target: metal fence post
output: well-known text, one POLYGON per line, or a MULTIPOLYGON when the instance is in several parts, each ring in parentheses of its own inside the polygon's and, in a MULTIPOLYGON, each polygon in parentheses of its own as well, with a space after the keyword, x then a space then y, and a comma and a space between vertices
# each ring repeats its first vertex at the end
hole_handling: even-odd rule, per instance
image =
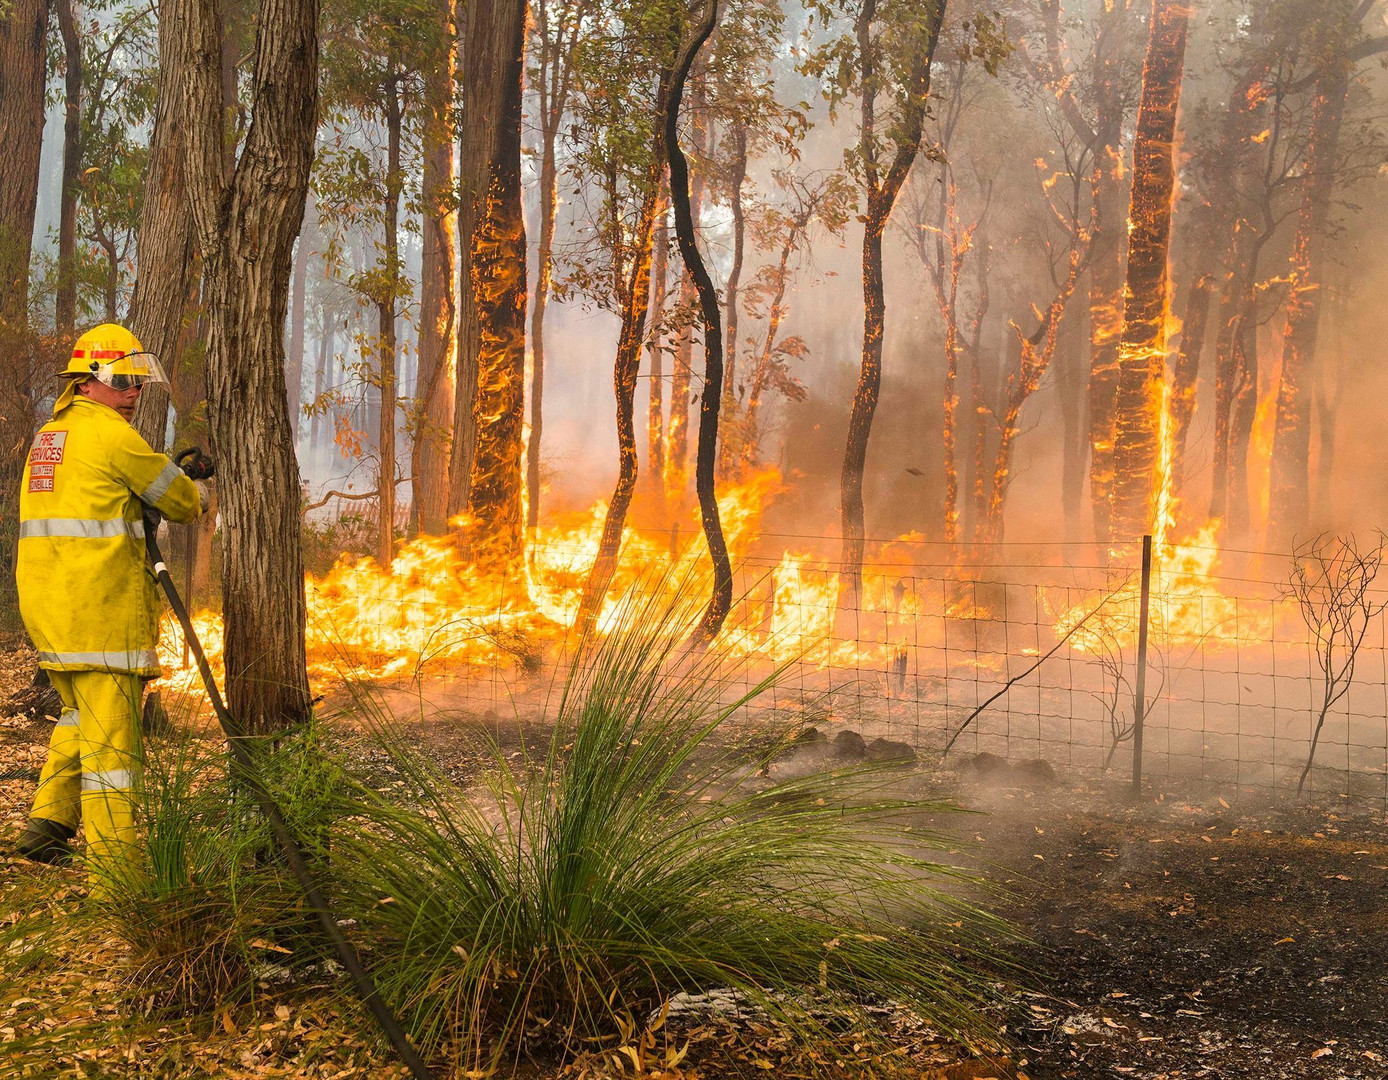
POLYGON ((1142 555, 1140 589, 1140 606, 1138 632, 1138 648, 1135 684, 1132 785, 1135 796, 1141 792, 1144 724, 1146 709, 1145 692, 1152 551, 1152 535, 1144 535, 1142 543, 1142 555))

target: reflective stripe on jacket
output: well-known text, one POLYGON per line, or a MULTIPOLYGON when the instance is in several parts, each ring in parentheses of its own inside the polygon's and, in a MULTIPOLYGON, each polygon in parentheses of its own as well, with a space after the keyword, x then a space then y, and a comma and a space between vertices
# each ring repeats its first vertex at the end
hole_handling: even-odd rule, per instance
POLYGON ((156 648, 160 606, 155 581, 145 564, 143 505, 152 506, 167 518, 184 524, 201 512, 198 488, 167 457, 152 450, 135 429, 116 411, 78 395, 34 436, 21 484, 20 525, 16 573, 22 619, 40 656, 40 666, 62 670, 107 670, 158 675, 156 648))

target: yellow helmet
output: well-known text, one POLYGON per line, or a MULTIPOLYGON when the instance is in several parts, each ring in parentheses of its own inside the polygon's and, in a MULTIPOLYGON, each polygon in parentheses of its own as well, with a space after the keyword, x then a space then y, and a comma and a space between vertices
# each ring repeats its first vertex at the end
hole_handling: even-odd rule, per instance
POLYGON ((145 350, 137 338, 125 327, 112 323, 106 323, 84 333, 76 342, 67 367, 60 373, 60 377, 75 379, 93 377, 117 390, 151 382, 168 384, 168 379, 157 358, 145 350))

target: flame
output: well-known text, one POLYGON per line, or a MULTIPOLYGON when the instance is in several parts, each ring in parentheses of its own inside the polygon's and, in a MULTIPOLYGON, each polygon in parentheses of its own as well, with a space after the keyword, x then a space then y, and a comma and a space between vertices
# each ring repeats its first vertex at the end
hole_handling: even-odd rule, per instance
MULTIPOLYGON (((585 580, 597 552, 607 506, 600 501, 587 510, 568 514, 537 530, 521 575, 503 583, 477 572, 457 547, 468 521, 454 518, 449 536, 422 536, 399 545, 389 570, 369 557, 342 557, 326 575, 305 578, 309 674, 317 686, 349 678, 382 680, 412 678, 424 672, 509 665, 531 671, 576 624, 585 580)), ((735 605, 716 644, 736 657, 776 664, 797 661, 816 667, 881 672, 887 695, 904 694, 912 656, 943 645, 976 651, 980 669, 999 659, 984 647, 988 624, 1001 624, 995 586, 964 580, 921 584, 913 569, 924 537, 914 532, 873 548, 865 568, 858 611, 840 611, 841 582, 835 567, 803 550, 781 551, 757 578, 752 570, 765 508, 783 488, 779 472, 769 468, 724 491, 718 500, 731 554, 744 566, 744 594, 735 605)), ((1173 541, 1176 501, 1170 490, 1170 424, 1163 422, 1159 475, 1162 480, 1152 596, 1152 631, 1163 645, 1229 641, 1258 631, 1211 584, 1219 566, 1219 522, 1210 522, 1185 541, 1173 541)), ((638 502, 623 540, 621 560, 597 623, 600 634, 609 631, 624 597, 632 588, 673 590, 703 573, 709 559, 695 516, 681 522, 678 534, 641 526, 643 506, 638 502)), ((1135 642, 1138 584, 1135 576, 1071 637, 1071 648, 1090 653, 1135 642)), ((176 624, 169 621, 161 641, 162 687, 195 692, 201 681, 176 624)), ((220 679, 223 626, 219 614, 203 610, 194 617, 195 629, 220 679)), ((1053 620, 1057 640, 1090 615, 1093 605, 1072 605, 1053 620)))

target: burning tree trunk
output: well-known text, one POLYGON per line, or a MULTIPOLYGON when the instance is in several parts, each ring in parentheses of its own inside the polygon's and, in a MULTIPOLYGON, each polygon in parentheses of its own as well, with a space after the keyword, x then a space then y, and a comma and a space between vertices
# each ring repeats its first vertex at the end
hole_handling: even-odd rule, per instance
POLYGON ((1164 406, 1165 333, 1168 304, 1167 262, 1175 178, 1173 145, 1183 69, 1189 11, 1179 0, 1154 0, 1151 38, 1144 67, 1143 87, 1134 152, 1134 175, 1129 216, 1130 228, 1123 334, 1119 352, 1119 375, 1115 414, 1113 509, 1110 521, 1110 542, 1131 542, 1156 525, 1158 446, 1164 406))
POLYGON ((665 468, 665 429, 663 412, 664 352, 665 345, 664 318, 667 292, 669 235, 665 200, 662 194, 656 213, 653 259, 653 289, 650 305, 650 339, 648 345, 650 361, 647 421, 648 468, 649 474, 648 489, 663 501, 663 479, 665 468))
POLYGON ((284 329, 293 243, 304 213, 316 129, 318 4, 312 0, 288 5, 262 0, 254 48, 251 109, 244 148, 232 163, 227 152, 221 88, 222 14, 218 0, 167 0, 160 17, 171 21, 171 39, 180 72, 178 122, 186 142, 189 200, 202 254, 209 329, 206 358, 210 432, 219 467, 223 544, 224 655, 230 708, 250 732, 266 732, 305 720, 310 709, 304 646, 304 574, 300 542, 299 473, 291 438, 284 379, 284 329))
POLYGON ((465 44, 469 85, 491 83, 485 92, 479 90, 473 106, 483 105, 485 116, 465 121, 465 126, 483 120, 493 126, 483 199, 479 205, 477 191, 472 194, 477 211, 471 235, 468 285, 464 290, 479 328, 475 357, 463 356, 478 374, 473 414, 475 441, 468 491, 471 554, 475 562, 491 570, 505 570, 522 556, 522 455, 524 414, 525 318, 527 302, 526 247, 520 183, 523 62, 526 0, 510 0, 493 8, 475 7, 470 11, 465 44))
MULTIPOLYGON (((1197 247, 1201 258, 1192 269, 1183 307, 1179 350, 1174 367, 1169 409, 1171 438, 1170 490, 1177 499, 1184 493, 1185 456, 1188 433, 1195 405, 1195 393, 1208 326, 1208 316, 1214 292, 1215 281, 1212 275, 1204 272, 1204 258, 1212 254, 1203 240, 1197 247)), ((1214 237, 1209 214, 1198 214, 1193 224, 1202 237, 1214 237)))
POLYGON ((449 462, 457 342, 455 299, 457 251, 453 234, 456 227, 453 102, 457 48, 453 0, 436 0, 436 17, 440 24, 440 45, 435 62, 424 74, 424 105, 421 138, 422 164, 422 241, 419 349, 419 376, 416 384, 415 429, 411 454, 412 518, 419 532, 440 536, 446 528, 449 487, 449 462))
POLYGON ((730 562, 716 500, 715 479, 719 416, 723 385, 723 344, 719 298, 697 247, 691 203, 688 164, 678 140, 678 116, 686 78, 696 56, 712 32, 717 19, 717 0, 708 0, 703 21, 676 63, 665 113, 665 141, 668 148, 670 188, 681 255, 689 277, 694 281, 699 297, 704 330, 705 371, 701 397, 696 466, 696 488, 702 523, 714 570, 711 598, 691 640, 695 646, 708 645, 719 632, 731 607, 733 584, 730 562))
POLYGON ((1291 260, 1290 281, 1270 479, 1269 521, 1277 531, 1275 540, 1284 544, 1307 525, 1309 512, 1308 486, 1311 400, 1314 388, 1314 365, 1323 283, 1320 249, 1330 210, 1340 133, 1349 87, 1349 65, 1332 58, 1318 81, 1307 146, 1308 175, 1304 186, 1291 260))
POLYGON ((401 77, 396 60, 390 63, 391 74, 383 84, 387 138, 387 166, 383 212, 385 263, 381 280, 377 282, 378 354, 377 376, 379 395, 378 440, 378 511, 376 559, 383 568, 389 568, 393 560, 395 514, 397 373, 396 304, 400 293, 401 266, 398 238, 398 224, 403 177, 401 170, 402 117, 400 95, 401 77))
POLYGON ((1108 541, 1114 479, 1115 412, 1119 377, 1119 353, 1123 327, 1123 293, 1125 245, 1124 196, 1123 106, 1120 91, 1116 41, 1111 41, 1099 57, 1099 107, 1095 132, 1091 198, 1094 221, 1089 270, 1090 371, 1088 385, 1091 505, 1096 539, 1108 541))
POLYGON ((656 208, 660 201, 660 177, 664 171, 663 146, 657 144, 654 163, 646 175, 647 191, 638 210, 630 251, 625 264, 614 269, 622 321, 614 367, 614 385, 619 453, 619 476, 604 521, 598 553, 586 579, 577 621, 580 631, 585 634, 592 630, 614 575, 626 517, 634 493, 638 475, 634 413, 634 398, 650 295, 652 233, 656 208))
POLYGON ((30 254, 35 220, 44 117, 45 47, 49 8, 46 0, 15 0, 0 11, 0 160, 5 163, 4 183, 0 185, 0 497, 0 552, 4 552, 0 578, 0 613, 13 613, 15 597, 11 566, 17 540, 18 491, 34 420, 31 394, 35 363, 27 333, 30 254))
POLYGON ((861 66, 860 123, 861 131, 860 152, 867 197, 861 265, 864 297, 864 327, 860 375, 851 408, 845 454, 840 483, 842 545, 840 606, 858 607, 865 542, 863 479, 868 443, 880 390, 885 312, 882 253, 882 238, 898 195, 920 149, 926 101, 930 86, 930 69, 944 16, 945 0, 935 0, 924 27, 923 35, 904 65, 908 84, 899 121, 894 127, 895 154, 885 174, 881 173, 875 119, 877 88, 875 46, 870 36, 877 9, 876 0, 865 0, 857 24, 858 59, 861 66))
MULTIPOLYGON (((182 349, 184 316, 190 294, 198 288, 193 269, 193 241, 185 173, 186 144, 180 126, 178 107, 182 57, 173 36, 171 20, 159 20, 159 58, 160 80, 144 186, 137 245, 137 275, 128 315, 129 328, 147 349, 155 353, 174 378, 182 349)), ((134 425, 153 449, 164 450, 170 390, 151 385, 141 393, 134 425)))
POLYGON ((81 159, 81 107, 83 72, 81 40, 74 16, 72 0, 57 0, 57 15, 64 48, 65 111, 58 253, 58 274, 55 320, 59 334, 74 335, 77 293, 76 254, 76 215, 81 159))

